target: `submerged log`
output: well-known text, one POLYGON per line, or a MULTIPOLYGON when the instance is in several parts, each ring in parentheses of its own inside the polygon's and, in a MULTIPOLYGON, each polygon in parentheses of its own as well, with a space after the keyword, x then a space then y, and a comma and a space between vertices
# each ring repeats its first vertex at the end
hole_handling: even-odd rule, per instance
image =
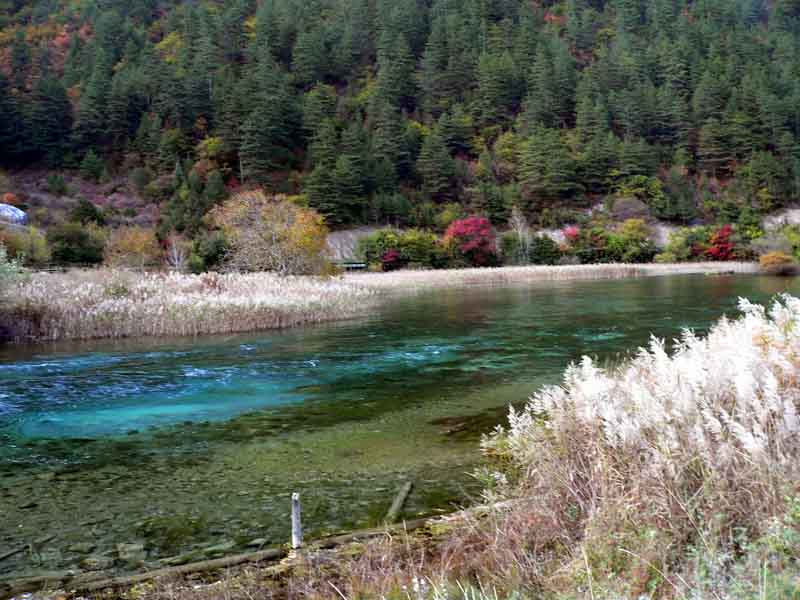
MULTIPOLYGON (((88 592, 111 588, 118 588, 129 587, 146 581, 169 576, 175 576, 214 571, 247 563, 253 563, 278 560, 286 557, 289 553, 286 548, 273 548, 260 551, 216 559, 196 562, 178 566, 159 569, 144 573, 107 579, 102 581, 80 582, 65 582, 66 587, 77 592, 88 592)), ((362 530, 346 534, 320 539, 314 545, 320 548, 331 548, 349 543, 384 535, 389 531, 401 529, 405 531, 410 531, 421 528, 427 525, 429 519, 421 518, 390 529, 386 527, 362 530)))
POLYGON ((122 576, 105 580, 89 582, 75 586, 67 585, 77 591, 94 591, 109 588, 129 587, 142 582, 167 576, 183 575, 201 572, 208 572, 248 563, 259 562, 283 558, 287 553, 284 548, 274 548, 261 551, 208 560, 155 570, 144 573, 127 576, 122 576))
POLYGON ((384 521, 387 525, 396 522, 405 503, 413 487, 413 483, 409 481, 403 484, 403 485, 398 492, 394 500, 385 517, 384 521))

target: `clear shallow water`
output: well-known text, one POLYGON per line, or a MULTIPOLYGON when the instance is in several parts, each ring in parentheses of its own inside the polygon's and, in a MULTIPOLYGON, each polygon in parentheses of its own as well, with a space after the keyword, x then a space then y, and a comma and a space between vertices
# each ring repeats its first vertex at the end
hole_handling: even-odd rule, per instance
MULTIPOLYGON (((799 291, 793 279, 683 276, 620 281, 542 283, 534 286, 439 291, 398 299, 370 319, 277 333, 192 340, 149 340, 0 348, 0 552, 52 536, 56 537, 0 564, 0 575, 75 567, 88 556, 113 559, 116 543, 142 543, 144 565, 154 567, 164 558, 193 552, 196 559, 208 556, 207 547, 225 543, 229 552, 242 551, 256 537, 277 545, 288 537, 287 500, 292 491, 302 492, 308 529, 317 533, 372 524, 385 512, 400 482, 410 478, 418 483, 407 508, 407 516, 446 510, 478 489, 467 473, 476 467, 478 435, 503 419, 507 404, 521 402, 542 383, 557 381, 566 364, 588 353, 611 361, 647 342, 650 333, 671 339, 685 326, 703 330, 723 313, 734 314, 738 296, 764 302, 780 291, 799 291)), ((127 571, 142 566, 117 561, 112 568, 127 571)))

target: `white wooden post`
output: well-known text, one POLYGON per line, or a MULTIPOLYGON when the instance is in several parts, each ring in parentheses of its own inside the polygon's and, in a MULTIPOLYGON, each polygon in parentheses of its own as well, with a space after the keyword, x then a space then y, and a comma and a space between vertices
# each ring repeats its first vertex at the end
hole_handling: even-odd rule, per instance
POLYGON ((301 506, 299 493, 296 492, 292 494, 291 501, 291 523, 292 549, 297 549, 301 547, 303 542, 303 538, 301 518, 301 506))

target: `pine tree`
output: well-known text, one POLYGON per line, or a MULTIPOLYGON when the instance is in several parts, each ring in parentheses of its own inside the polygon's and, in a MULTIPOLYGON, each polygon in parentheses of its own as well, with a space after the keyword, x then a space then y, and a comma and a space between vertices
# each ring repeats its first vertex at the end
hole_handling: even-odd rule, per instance
POLYGON ((10 81, 0 71, 0 147, 6 149, 2 159, 11 159, 14 155, 22 153, 29 135, 25 128, 25 122, 22 116, 17 99, 12 93, 10 81))
POLYGON ((455 175, 455 164, 445 143, 439 131, 435 128, 427 136, 422 146, 419 157, 416 163, 416 168, 423 180, 423 189, 428 196, 435 200, 442 200, 451 196, 453 182, 455 175))
POLYGON ((450 84, 450 78, 448 72, 448 56, 446 23, 444 18, 440 17, 433 22, 422 60, 421 86, 423 93, 423 106, 426 112, 434 117, 438 117, 449 105, 453 98, 453 91, 450 84))
POLYGON ((303 30, 299 32, 293 49, 292 62, 292 69, 296 83, 302 87, 310 86, 323 78, 327 68, 327 50, 321 26, 307 31, 303 30))
POLYGON ((97 54, 91 76, 82 92, 78 108, 75 126, 75 138, 77 143, 83 147, 102 144, 106 130, 106 116, 105 112, 107 108, 108 93, 111 87, 112 67, 109 57, 105 51, 101 50, 97 54))
POLYGON ((313 166, 324 165, 331 168, 335 163, 337 156, 337 150, 339 142, 339 134, 334 119, 326 119, 320 123, 315 132, 309 147, 309 158, 313 166))
POLYGON ((336 194, 336 212, 337 222, 343 223, 348 222, 363 222, 367 205, 364 183, 364 177, 363 166, 357 158, 349 154, 343 154, 337 158, 333 174, 333 183, 336 194))
POLYGON ((617 139, 610 131, 605 134, 599 134, 592 138, 585 147, 578 160, 577 168, 581 183, 592 193, 605 193, 610 190, 618 164, 618 144, 617 139))
POLYGON ((324 120, 333 118, 335 114, 337 97, 335 89, 330 85, 319 84, 314 86, 311 90, 305 93, 303 100, 303 128, 309 135, 313 134, 324 120))
POLYGON ((10 60, 12 76, 14 85, 17 89, 22 90, 25 88, 31 62, 31 53, 26 38, 24 29, 18 29, 15 35, 12 43, 10 60))
POLYGON ((526 195, 530 198, 542 201, 551 200, 567 197, 578 191, 581 187, 577 180, 576 164, 563 140, 559 130, 537 127, 531 137, 524 143, 521 151, 520 182, 526 195))
POLYGON ((715 175, 721 175, 727 173, 733 158, 730 151, 726 133, 719 119, 711 116, 700 128, 697 152, 701 167, 708 172, 715 175))
POLYGON ((72 107, 66 91, 61 83, 53 77, 46 77, 38 80, 31 93, 28 114, 29 135, 28 142, 29 148, 36 156, 44 158, 48 163, 55 166, 61 164, 68 142, 72 124, 72 107))
POLYGON ((642 138, 626 137, 619 145, 619 150, 618 167, 620 176, 624 178, 636 175, 652 176, 655 175, 658 167, 658 158, 657 151, 642 138))
POLYGON ((374 127, 370 142, 371 152, 375 159, 375 168, 376 172, 373 177, 378 188, 384 190, 394 190, 399 179, 408 177, 411 171, 410 158, 405 143, 405 133, 401 112, 387 104, 378 108, 378 115, 374 122, 374 127))
POLYGON ((415 70, 415 62, 408 44, 404 36, 400 34, 391 35, 386 31, 383 36, 385 49, 379 51, 378 61, 379 69, 376 94, 376 100, 401 108, 414 108, 416 95, 415 70))
POLYGON ((107 130, 112 146, 120 148, 126 144, 131 128, 131 103, 128 77, 126 71, 119 71, 113 77, 106 110, 107 130))
POLYGON ((455 153, 468 153, 471 149, 472 121, 461 104, 455 104, 451 111, 442 115, 439 120, 438 125, 439 130, 446 144, 451 151, 455 153))
POLYGON ((481 117, 481 122, 487 125, 503 123, 516 107, 521 95, 516 80, 516 69, 510 53, 506 52, 501 54, 484 52, 479 59, 478 68, 478 104, 481 117))

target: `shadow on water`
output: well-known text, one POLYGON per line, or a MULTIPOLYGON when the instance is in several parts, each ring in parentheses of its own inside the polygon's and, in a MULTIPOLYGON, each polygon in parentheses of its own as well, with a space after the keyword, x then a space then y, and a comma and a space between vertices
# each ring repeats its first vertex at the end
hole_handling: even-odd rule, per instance
POLYGON ((722 314, 735 314, 739 295, 763 302, 780 292, 798 290, 795 281, 758 277, 683 276, 621 281, 567 282, 436 291, 397 299, 370 319, 266 334, 173 340, 135 340, 0 348, 0 549, 32 544, 29 551, 0 562, 0 576, 44 570, 102 568, 123 571, 244 550, 251 544, 282 544, 288 535, 288 499, 294 490, 302 494, 306 522, 311 535, 378 523, 401 483, 412 478, 416 485, 405 512, 407 517, 447 510, 480 491, 470 474, 479 465, 478 439, 505 419, 509 404, 520 406, 541 384, 558 382, 565 365, 588 353, 606 363, 618 362, 653 335, 671 339, 687 326, 701 333, 722 314), (118 543, 141 544, 134 557, 118 555, 118 543))

